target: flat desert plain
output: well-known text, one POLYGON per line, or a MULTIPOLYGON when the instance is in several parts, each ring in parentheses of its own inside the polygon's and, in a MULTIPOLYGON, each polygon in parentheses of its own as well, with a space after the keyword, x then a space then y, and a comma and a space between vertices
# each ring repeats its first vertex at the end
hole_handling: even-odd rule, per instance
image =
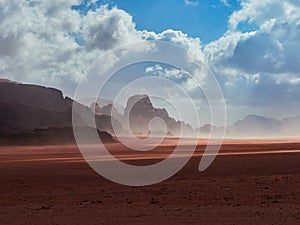
MULTIPOLYGON (((132 187, 120 185, 107 180, 96 173, 83 159, 76 145, 46 146, 0 146, 0 225, 37 224, 49 225, 62 224, 118 224, 216 224, 300 224, 300 142, 296 139, 288 140, 225 140, 219 154, 211 166, 205 172, 199 172, 198 167, 205 145, 205 141, 199 141, 195 154, 181 171, 168 180, 151 186, 139 187, 132 187)), ((176 139, 167 139, 161 145, 151 152, 138 152, 127 149, 122 145, 117 143, 106 145, 115 157, 129 164, 148 165, 158 162, 170 154, 176 145, 176 139)))

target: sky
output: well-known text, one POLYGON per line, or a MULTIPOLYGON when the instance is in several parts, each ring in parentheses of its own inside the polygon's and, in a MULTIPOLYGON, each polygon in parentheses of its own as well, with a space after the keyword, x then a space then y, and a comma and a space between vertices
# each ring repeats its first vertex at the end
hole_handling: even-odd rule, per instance
MULTIPOLYGON (((198 1, 182 1, 166 0, 162 1, 158 0, 149 1, 127 0, 119 0, 115 1, 96 1, 96 6, 104 3, 108 3, 112 6, 116 6, 121 9, 129 13, 133 18, 133 20, 136 24, 136 29, 143 30, 153 31, 157 33, 160 33, 168 29, 179 30, 187 34, 191 37, 201 37, 202 42, 208 43, 221 37, 227 31, 227 21, 229 16, 236 10, 240 8, 238 1, 234 0, 226 2, 218 0, 198 1)), ((81 4, 74 8, 78 9, 85 13, 87 4, 81 4)))
MULTIPOLYGON (((54 0, 50 1, 28 0, 0 0, 0 77, 24 83, 32 83, 61 89, 65 95, 73 97, 79 81, 87 77, 90 66, 100 56, 119 46, 139 41, 164 41, 182 46, 188 51, 177 57, 187 60, 187 65, 193 65, 198 62, 203 62, 214 74, 223 92, 226 103, 229 124, 250 114, 255 114, 277 118, 282 118, 300 114, 300 56, 300 0, 292 0, 170 0, 158 1, 118 0, 112 1, 82 0, 54 0)), ((185 73, 178 68, 153 62, 125 69, 119 73, 118 83, 128 83, 134 77, 143 77, 149 75, 170 78, 186 88, 196 101, 200 99, 190 82, 185 79, 177 79, 185 73)), ((106 58, 102 65, 103 71, 107 65, 115 65, 121 58, 116 54, 106 58)), ((202 83, 204 89, 209 89, 209 82, 195 72, 191 76, 202 83)), ((132 48, 121 50, 132 57, 141 50, 132 48)), ((186 68, 194 72, 193 68, 186 68)))

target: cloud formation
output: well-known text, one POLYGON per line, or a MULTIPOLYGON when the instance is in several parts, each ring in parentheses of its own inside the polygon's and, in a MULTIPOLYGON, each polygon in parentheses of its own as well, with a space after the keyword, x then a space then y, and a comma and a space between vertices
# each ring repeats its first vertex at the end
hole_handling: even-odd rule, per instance
POLYGON ((220 79, 228 100, 232 105, 239 106, 243 105, 248 107, 248 111, 255 107, 260 107, 259 111, 266 109, 269 113, 274 114, 274 110, 281 111, 283 107, 291 114, 296 114, 300 103, 299 93, 300 61, 298 55, 300 48, 300 6, 299 1, 287 0, 289 1, 277 1, 279 0, 265 1, 252 0, 248 1, 242 1, 242 6, 241 10, 234 12, 229 19, 229 29, 224 36, 218 40, 208 44, 204 49, 204 54, 208 63, 210 64, 220 79), (241 32, 238 26, 247 24, 259 27, 251 31, 241 32), (269 109, 273 110, 271 113, 269 109))
MULTIPOLYGON (((32 82, 56 86, 68 82, 74 82, 81 78, 92 62, 96 60, 98 56, 104 53, 111 48, 127 43, 143 40, 159 40, 170 41, 201 52, 200 40, 191 38, 179 31, 168 30, 158 34, 151 32, 137 30, 131 16, 126 12, 115 7, 109 8, 109 5, 102 5, 95 10, 91 10, 83 15, 78 11, 71 9, 71 5, 79 4, 81 2, 76 0, 70 1, 57 0, 53 1, 40 1, 14 0, 10 1, 0 0, 0 66, 1 76, 22 82, 32 82)), ((113 56, 106 64, 113 64, 117 58, 113 56)))
MULTIPOLYGON (((228 21, 228 31, 217 40, 203 46, 200 38, 192 38, 180 31, 166 30, 160 33, 137 29, 132 17, 129 13, 116 7, 111 7, 103 5, 83 13, 72 9, 71 6, 81 4, 79 0, 66 1, 62 0, 44 1, 13 0, 9 1, 0 0, 0 70, 1 76, 22 82, 36 83, 68 89, 68 85, 75 85, 78 80, 83 77, 90 64, 96 60, 98 56, 117 46, 130 42, 145 40, 159 40, 166 41, 181 45, 189 49, 189 54, 186 58, 191 63, 204 60, 214 71, 225 93, 229 107, 241 106, 246 107, 245 112, 256 106, 259 111, 266 107, 279 110, 280 104, 289 108, 291 114, 300 109, 300 98, 299 94, 300 82, 300 2, 296 0, 288 0, 284 1, 276 0, 241 0, 241 9, 233 12, 228 21), (240 27, 247 27, 248 31, 243 31, 240 27)), ((167 71, 154 68, 163 76, 178 76, 178 71, 167 71)), ((111 55, 103 67, 114 64, 119 56, 111 55)), ((185 5, 198 6, 199 1, 184 1, 185 5)), ((229 2, 221 0, 226 6, 229 2)))

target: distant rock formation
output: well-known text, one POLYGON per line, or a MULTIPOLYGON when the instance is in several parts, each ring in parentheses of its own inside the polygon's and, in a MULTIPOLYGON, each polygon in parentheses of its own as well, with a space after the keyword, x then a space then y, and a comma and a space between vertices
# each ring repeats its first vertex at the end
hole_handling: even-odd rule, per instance
MULTIPOLYGON (((1 80, 0 85, 0 135, 5 136, 15 134, 15 135, 33 132, 40 129, 42 130, 46 130, 50 128, 63 129, 72 128, 72 106, 74 101, 68 97, 64 98, 61 91, 51 88, 34 85, 21 84, 4 80, 6 81, 1 80)), ((74 115, 75 119, 80 122, 78 124, 83 127, 87 127, 89 126, 83 118, 84 115, 94 116, 97 125, 97 129, 106 132, 112 132, 113 130, 110 116, 95 116, 92 111, 89 108, 77 103, 83 114, 81 115, 78 114, 74 115)))
MULTIPOLYGON (((213 126, 209 124, 205 124, 205 125, 197 129, 196 129, 199 134, 200 137, 203 138, 209 138, 211 135, 212 131, 217 132, 217 137, 220 137, 220 135, 228 136, 230 132, 226 127, 224 131, 224 127, 221 127, 213 126)), ((212 138, 214 138, 213 135, 212 138)))
POLYGON ((292 137, 300 137, 300 116, 291 117, 280 120, 265 117, 256 115, 249 115, 243 119, 238 121, 228 128, 230 132, 229 137, 256 138, 263 138, 261 137, 269 138, 292 137))
POLYGON ((249 115, 242 120, 240 120, 233 124, 233 125, 230 129, 231 135, 236 136, 244 136, 244 134, 247 136, 258 136, 256 137, 263 136, 267 137, 270 136, 274 136, 278 132, 279 124, 280 126, 280 121, 278 120, 264 117, 255 115, 249 115))
POLYGON ((121 127, 121 123, 123 123, 124 117, 118 111, 111 103, 102 107, 97 103, 92 103, 90 107, 92 112, 99 116, 104 116, 102 115, 113 117, 111 118, 117 121, 121 127))
MULTIPOLYGON (((180 121, 176 121, 175 119, 170 117, 166 109, 155 108, 150 100, 149 96, 145 95, 137 95, 129 98, 125 110, 125 117, 129 119, 130 130, 131 129, 133 133, 143 134, 144 135, 149 134, 149 127, 150 121, 154 118, 159 118, 165 122, 166 128, 165 134, 171 134, 175 136, 190 136, 195 134, 193 129, 190 125, 180 121)), ((154 125, 152 133, 160 135, 163 133, 162 128, 164 124, 157 124, 156 128, 154 123, 154 125)))
POLYGON ((50 127, 72 127, 72 115, 71 108, 61 112, 54 112, 48 111, 41 109, 34 109, 27 105, 15 103, 6 103, 0 102, 0 133, 8 134, 15 133, 19 133, 27 131, 32 131, 36 129, 46 129, 50 127))
POLYGON ((17 82, 9 80, 10 79, 4 79, 0 78, 0 83, 12 83, 17 84, 17 82))
POLYGON ((28 106, 34 110, 43 110, 51 112, 63 112, 67 110, 72 106, 72 100, 69 98, 64 98, 61 91, 56 89, 43 87, 42 86, 22 84, 10 82, 0 82, 0 103, 6 103, 15 104, 28 106))
POLYGON ((283 136, 287 137, 291 137, 296 136, 300 137, 300 115, 298 116, 297 116, 285 118, 281 121, 280 125, 280 129, 283 136))
MULTIPOLYGON (((67 97, 64 97, 61 91, 51 88, 34 85, 21 84, 4 79, 0 79, 0 136, 15 135, 27 133, 36 133, 37 130, 58 129, 67 129, 72 128, 72 121, 76 120, 77 127, 91 127, 95 126, 99 130, 114 135, 116 128, 120 134, 128 134, 129 130, 138 135, 147 135, 151 134, 159 136, 194 136, 199 133, 201 137, 209 137, 213 127, 216 132, 224 129, 215 127, 209 124, 193 130, 192 126, 181 121, 177 121, 169 115, 166 109, 155 108, 148 95, 137 95, 129 98, 123 115, 115 108, 115 104, 108 100, 102 101, 108 103, 104 106, 94 102, 89 108, 67 97), (77 105, 78 110, 77 114, 72 115, 72 108, 73 104, 77 105)), ((300 116, 289 117, 282 120, 278 120, 256 115, 250 115, 241 120, 237 121, 233 125, 226 128, 226 138, 264 138, 287 137, 300 137, 300 116)))

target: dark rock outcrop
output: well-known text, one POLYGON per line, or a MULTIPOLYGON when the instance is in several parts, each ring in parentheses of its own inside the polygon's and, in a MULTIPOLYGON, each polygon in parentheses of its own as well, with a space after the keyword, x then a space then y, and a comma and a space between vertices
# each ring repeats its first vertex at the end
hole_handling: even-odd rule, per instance
MULTIPOLYGON (((152 103, 148 95, 137 95, 129 98, 125 110, 125 117, 129 119, 130 130, 131 129, 133 133, 144 134, 149 134, 149 124, 152 119, 157 117, 163 120, 166 126, 166 134, 168 133, 177 136, 183 135, 184 136, 190 136, 194 134, 194 132, 191 126, 181 121, 177 121, 173 118, 170 117, 166 109, 155 108, 152 103)), ((161 126, 158 126, 152 133, 162 134, 161 126)))
POLYGON ((34 110, 43 110, 51 112, 62 112, 68 110, 72 105, 72 100, 69 98, 64 98, 61 91, 56 89, 33 85, 22 84, 9 82, 0 82, 0 103, 10 103, 24 105, 29 106, 34 110))
POLYGON ((21 84, 2 80, 0 83, 0 137, 6 137, 13 135, 36 134, 36 130, 46 130, 51 128, 50 133, 52 134, 55 130, 59 133, 65 134, 66 129, 72 129, 72 119, 76 119, 78 125, 83 128, 88 128, 89 126, 83 118, 82 115, 94 116, 97 124, 97 129, 106 132, 111 132, 113 131, 110 117, 95 116, 93 112, 87 107, 75 102, 69 98, 64 98, 61 91, 51 88, 33 85, 21 84), (72 109, 73 103, 76 103, 78 107, 83 114, 78 114, 72 115, 72 109))
MULTIPOLYGON (((52 145, 73 144, 77 144, 73 133, 73 129, 69 127, 65 128, 59 128, 55 127, 57 128, 37 129, 33 131, 15 134, 0 135, 0 145, 6 145, 4 146, 11 145, 52 145)), ((97 144, 94 139, 89 138, 93 135, 89 135, 95 130, 85 127, 87 128, 80 128, 82 133, 85 135, 84 139, 86 140, 86 144, 97 144)), ((106 132, 102 132, 98 130, 98 135, 103 143, 111 143, 116 141, 110 134, 106 132)))

